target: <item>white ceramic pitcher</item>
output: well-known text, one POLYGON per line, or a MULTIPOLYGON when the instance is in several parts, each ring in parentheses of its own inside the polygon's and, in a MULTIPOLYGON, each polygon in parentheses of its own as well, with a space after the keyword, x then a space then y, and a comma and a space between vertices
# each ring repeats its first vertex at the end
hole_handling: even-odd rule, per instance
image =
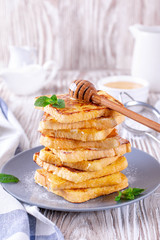
POLYGON ((131 25, 129 29, 135 39, 135 43, 134 47, 133 56, 132 62, 131 73, 134 77, 140 77, 146 79, 150 84, 150 89, 155 92, 160 92, 160 26, 146 26, 138 24, 132 26, 131 25))
POLYGON ((15 94, 22 95, 32 94, 49 84, 56 74, 58 70, 59 66, 57 65, 56 61, 50 60, 46 62, 42 65, 37 64, 37 50, 28 46, 16 47, 18 46, 11 46, 10 48, 9 46, 10 56, 8 68, 2 69, 0 71, 0 76, 6 83, 11 91, 13 91, 15 94))

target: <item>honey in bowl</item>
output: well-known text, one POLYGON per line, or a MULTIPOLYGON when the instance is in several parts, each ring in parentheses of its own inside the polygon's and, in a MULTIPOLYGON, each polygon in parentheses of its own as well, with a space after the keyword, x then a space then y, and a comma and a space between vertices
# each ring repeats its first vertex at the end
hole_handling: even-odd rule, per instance
POLYGON ((136 82, 119 81, 115 81, 113 82, 109 82, 105 84, 104 85, 111 88, 126 89, 133 89, 142 88, 143 86, 143 85, 136 82))

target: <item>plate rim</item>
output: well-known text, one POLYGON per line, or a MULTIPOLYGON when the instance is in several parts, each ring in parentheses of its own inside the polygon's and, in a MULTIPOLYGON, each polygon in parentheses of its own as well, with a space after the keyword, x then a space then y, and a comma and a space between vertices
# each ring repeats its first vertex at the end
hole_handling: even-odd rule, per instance
MULTIPOLYGON (((53 207, 46 206, 45 204, 38 204, 34 202, 24 201, 25 200, 15 194, 7 190, 7 184, 3 183, 1 184, 4 190, 17 199, 21 202, 24 203, 26 203, 31 206, 36 206, 40 208, 46 209, 59 211, 66 212, 85 212, 100 211, 117 208, 132 204, 137 202, 146 198, 150 195, 157 190, 160 185, 160 181, 159 184, 155 186, 152 190, 147 193, 143 195, 143 194, 133 200, 123 201, 125 202, 120 202, 119 204, 107 206, 98 207, 84 208, 71 208, 53 207)), ((40 145, 35 147, 34 147, 19 153, 14 156, 8 161, 3 165, 0 171, 2 173, 6 166, 17 157, 26 153, 34 150, 36 151, 36 149, 39 150, 44 146, 40 145)), ((145 152, 144 151, 134 147, 132 147, 132 150, 134 150, 142 152, 142 153, 150 156, 160 168, 160 164, 158 160, 151 155, 145 152)), ((74 203, 72 204, 77 204, 78 207, 80 203, 74 203)), ((64 201, 68 201, 64 199, 64 201)), ((132 152, 131 150, 131 152, 130 155, 132 152)), ((99 196, 102 197, 104 196, 99 196)), ((98 196, 97 198, 99 198, 98 196)))

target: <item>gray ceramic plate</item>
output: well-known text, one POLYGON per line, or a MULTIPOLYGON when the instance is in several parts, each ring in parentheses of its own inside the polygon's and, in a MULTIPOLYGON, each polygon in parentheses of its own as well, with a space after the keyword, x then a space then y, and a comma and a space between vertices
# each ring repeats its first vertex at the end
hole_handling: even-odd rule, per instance
POLYGON ((76 204, 70 203, 58 196, 54 194, 49 192, 45 189, 34 182, 34 172, 39 167, 35 164, 32 159, 34 153, 39 151, 43 147, 37 147, 21 153, 12 158, 7 164, 3 167, 2 172, 14 175, 21 180, 16 184, 11 183, 7 184, 3 184, 4 189, 21 201, 32 205, 36 205, 43 208, 56 210, 59 211, 73 211, 77 212, 88 211, 95 211, 119 207, 138 201, 146 197, 150 194, 157 189, 160 183, 160 163, 151 156, 144 152, 134 148, 132 148, 132 152, 125 155, 127 158, 129 166, 123 172, 128 178, 130 187, 137 187, 146 189, 145 192, 135 199, 136 200, 115 202, 114 199, 117 194, 118 193, 114 193, 107 196, 103 196, 80 204, 76 204))

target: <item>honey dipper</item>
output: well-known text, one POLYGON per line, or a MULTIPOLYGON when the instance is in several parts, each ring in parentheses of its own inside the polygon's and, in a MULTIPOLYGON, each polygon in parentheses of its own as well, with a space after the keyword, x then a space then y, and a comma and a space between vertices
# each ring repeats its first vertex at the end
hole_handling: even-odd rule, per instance
POLYGON ((159 132, 160 132, 160 124, 145 117, 137 113, 126 108, 121 104, 111 101, 105 97, 97 94, 97 91, 92 83, 88 81, 84 80, 76 80, 70 85, 69 92, 70 96, 79 100, 81 100, 87 102, 91 102, 95 104, 102 105, 114 110, 134 120, 142 124, 159 132))

